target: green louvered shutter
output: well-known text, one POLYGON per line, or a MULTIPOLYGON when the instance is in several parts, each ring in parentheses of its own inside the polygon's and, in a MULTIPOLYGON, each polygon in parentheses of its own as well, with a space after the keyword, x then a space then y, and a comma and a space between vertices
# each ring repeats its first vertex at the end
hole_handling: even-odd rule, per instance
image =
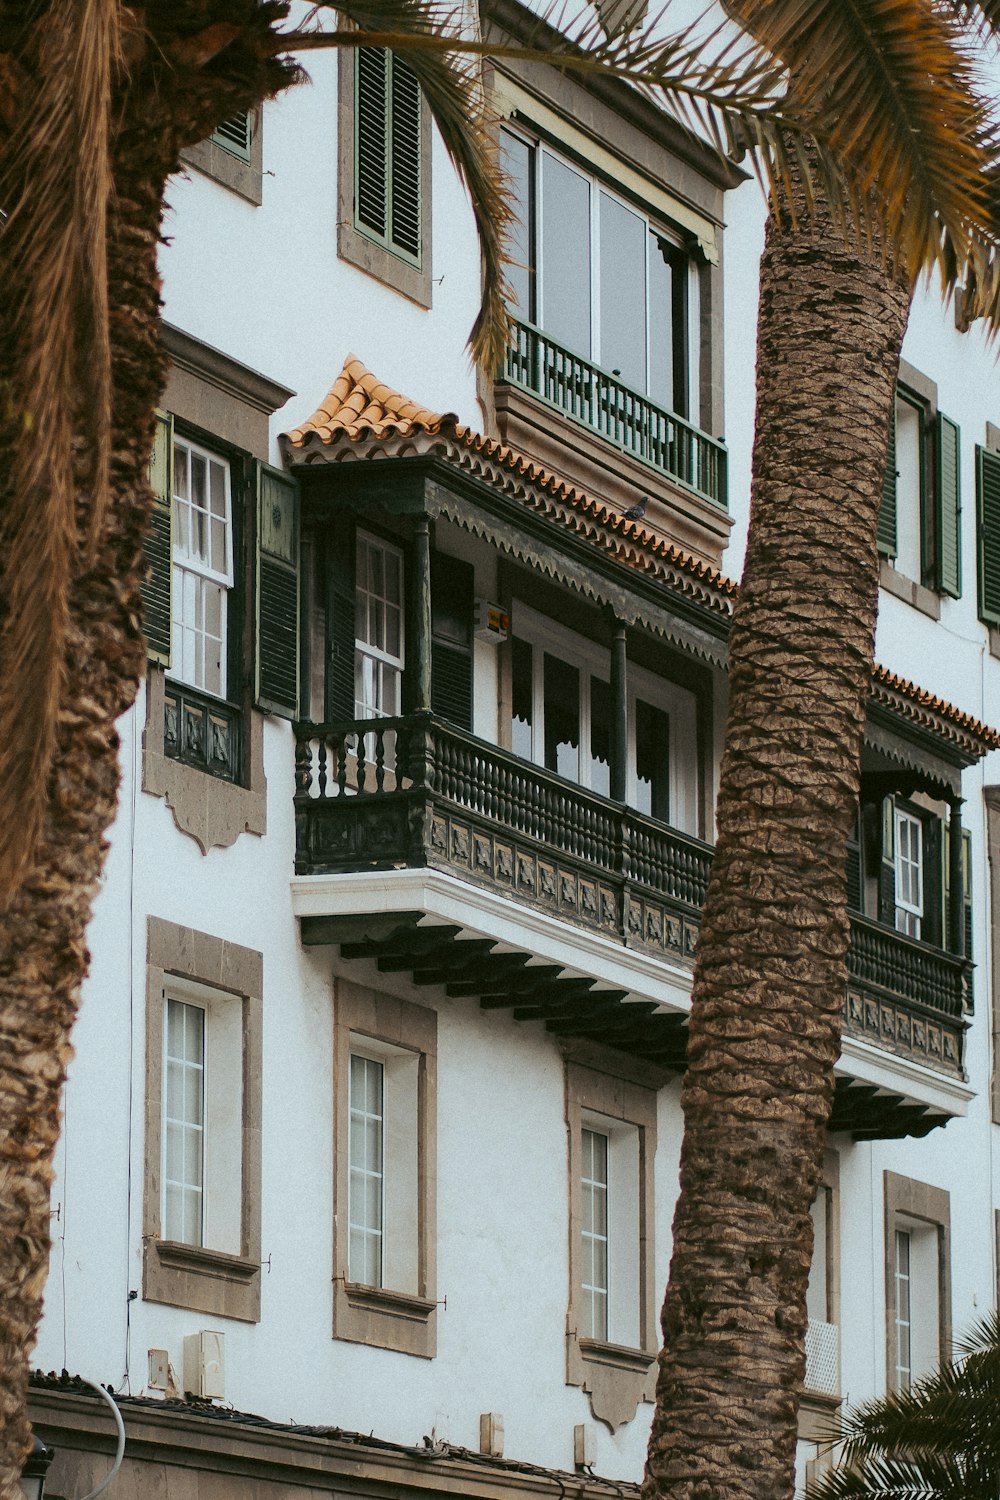
POLYGON ((220 124, 211 137, 212 142, 248 164, 251 158, 252 130, 251 114, 247 111, 241 111, 220 124))
POLYGON ((895 398, 890 418, 886 462, 883 480, 882 496, 877 525, 877 541, 879 554, 895 558, 897 551, 897 489, 895 428, 895 398))
POLYGON ((391 95, 390 158, 391 248, 416 262, 420 260, 421 190, 421 106, 419 85, 409 65, 398 56, 390 55, 391 95))
POLYGON ((154 503, 144 547, 146 575, 141 588, 144 627, 149 659, 165 667, 170 665, 171 635, 172 508, 173 438, 173 416, 157 410, 153 445, 149 465, 149 481, 154 493, 154 503))
POLYGON ((1000 454, 977 446, 977 516, 978 552, 979 615, 982 620, 993 625, 1000 625, 1000 454))
POLYGON ((939 412, 937 422, 935 505, 935 527, 936 589, 956 599, 961 595, 961 506, 960 483, 960 430, 956 423, 939 412))
POLYGON ((459 726, 472 730, 474 571, 470 564, 446 554, 434 552, 431 559, 431 699, 433 712, 459 726))
POLYGON ((896 918, 895 885, 895 805, 892 797, 886 797, 882 803, 882 822, 881 853, 878 875, 878 915, 881 922, 894 927, 896 918))
POLYGON ((421 97, 419 85, 410 65, 388 50, 363 46, 357 50, 355 129, 355 219, 359 228, 398 255, 419 265, 421 248, 421 97))
POLYGON ((299 667, 299 510, 298 483, 291 475, 259 462, 255 464, 257 511, 256 544, 256 632, 255 701, 259 707, 285 717, 295 717, 298 705, 299 667))
POLYGON ((356 630, 355 612, 356 590, 356 551, 354 518, 342 512, 334 518, 329 559, 329 653, 327 683, 327 717, 332 721, 354 720, 356 691, 355 686, 356 630))

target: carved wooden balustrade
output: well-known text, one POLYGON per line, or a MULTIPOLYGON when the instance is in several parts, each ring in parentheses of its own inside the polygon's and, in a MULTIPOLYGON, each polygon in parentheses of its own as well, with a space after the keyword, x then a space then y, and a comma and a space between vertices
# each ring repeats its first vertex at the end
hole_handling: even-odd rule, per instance
MULTIPOLYGON (((676 962, 693 957, 712 858, 712 846, 557 776, 429 715, 296 726, 296 872, 301 875, 421 867, 438 868, 616 940, 676 962)), ((844 1009, 845 1027, 850 1033, 945 1072, 960 1075, 969 964, 962 959, 854 914, 844 1009)))

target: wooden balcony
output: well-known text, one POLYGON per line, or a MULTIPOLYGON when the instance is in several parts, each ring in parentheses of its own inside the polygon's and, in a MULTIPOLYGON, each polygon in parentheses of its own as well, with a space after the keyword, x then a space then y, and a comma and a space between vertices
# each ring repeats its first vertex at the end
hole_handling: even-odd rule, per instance
MULTIPOLYGON (((422 868, 438 870, 676 967, 693 959, 713 847, 579 786, 426 714, 405 718, 296 726, 296 873, 302 876, 422 868)), ((653 1003, 622 1003, 627 993, 562 975, 557 965, 531 965, 532 954, 511 952, 496 940, 458 941, 458 927, 417 927, 421 912, 351 923, 332 916, 302 918, 306 942, 340 941, 345 957, 373 957, 382 969, 409 970, 417 983, 440 983, 450 995, 478 995, 486 1007, 511 1008, 519 1018, 541 1018, 555 1032, 595 1037, 679 1069, 684 1061, 684 1015, 667 1015, 653 1003)), ((844 1010, 845 1034, 960 1080, 969 962, 857 915, 853 919, 844 1010)), ((921 1109, 896 1101, 903 1112, 888 1129, 875 1089, 840 1080, 834 1126, 860 1134, 921 1133, 921 1109)))

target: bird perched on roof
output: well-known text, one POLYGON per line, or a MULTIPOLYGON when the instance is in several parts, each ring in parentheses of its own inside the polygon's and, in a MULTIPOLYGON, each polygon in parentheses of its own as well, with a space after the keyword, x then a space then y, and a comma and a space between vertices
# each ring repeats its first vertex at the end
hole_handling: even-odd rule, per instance
POLYGON ((622 512, 622 518, 630 520, 639 520, 644 516, 648 503, 648 496, 643 498, 622 512))

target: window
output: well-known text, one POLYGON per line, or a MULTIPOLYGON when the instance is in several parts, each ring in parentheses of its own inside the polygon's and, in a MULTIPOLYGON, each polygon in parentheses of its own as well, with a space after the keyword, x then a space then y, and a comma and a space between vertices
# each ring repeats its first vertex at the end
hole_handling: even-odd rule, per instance
POLYGON ((250 111, 240 111, 221 123, 208 139, 185 149, 181 160, 255 205, 261 205, 263 184, 262 111, 258 108, 250 111))
POLYGON ((887 1377, 891 1389, 908 1390, 912 1384, 933 1371, 950 1350, 951 1324, 950 1297, 950 1202, 946 1191, 885 1171, 885 1267, 887 1322, 887 1377))
POLYGON ((515 317, 537 326, 558 343, 609 371, 625 384, 682 417, 696 416, 695 394, 698 388, 698 281, 680 237, 651 222, 647 214, 543 145, 504 130, 501 134, 503 161, 512 181, 520 222, 512 248, 515 264, 510 272, 515 317))
POLYGON ((335 1263, 334 1336, 428 1357, 434 1356, 436 1336, 434 1211, 436 1017, 435 1012, 338 979, 335 1016, 335 1263))
MULTIPOLYGON (((169 681, 149 686, 163 704, 153 754, 234 783, 247 785, 256 765, 254 734, 247 733, 250 703, 245 684, 252 681, 256 706, 292 717, 298 705, 298 500, 295 480, 232 449, 217 448, 176 429, 171 414, 160 413, 149 471, 155 500, 146 553, 149 572, 144 588, 144 621, 151 660, 164 667, 169 681), (249 610, 255 623, 252 664, 244 661, 244 619, 249 610), (251 507, 236 502, 249 491, 256 503, 251 507)), ((176 776, 154 774, 146 780, 146 790, 159 790, 165 779, 179 793, 176 776)))
MULTIPOLYGON (((612 707, 609 654, 521 604, 513 604, 514 635, 511 640, 511 749, 518 755, 608 797, 611 790, 612 707)), ((697 832, 696 707, 693 693, 630 663, 628 697, 626 799, 634 808, 684 831, 697 832)))
POLYGON ((148 919, 147 1076, 144 1295, 147 1299, 248 1321, 258 1319, 260 1300, 260 1073, 262 1029, 262 962, 260 953, 156 918, 148 919))
POLYGON ((401 690, 404 661, 403 590, 403 556, 399 549, 359 531, 356 554, 355 715, 360 719, 398 715, 401 711, 401 690))
POLYGON ((171 674, 183 682, 220 698, 227 694, 227 631, 230 593, 233 583, 232 495, 230 463, 189 440, 175 437, 173 447, 173 549, 171 674))
POLYGON ((566 1380, 587 1390, 594 1416, 615 1428, 632 1418, 641 1400, 651 1399, 650 1368, 656 1345, 652 1181, 656 1131, 656 1093, 643 1083, 566 1062, 567 1118, 570 1146, 570 1275, 566 1380))
POLYGON ((878 548, 904 577, 954 598, 961 595, 961 542, 960 435, 958 426, 936 409, 936 386, 907 366, 906 375, 913 384, 898 385, 891 425, 878 528, 878 548))
POLYGON ((405 59, 385 48, 363 47, 342 49, 339 72, 340 136, 338 184, 338 251, 341 257, 424 306, 431 307, 431 250, 430 117, 413 70, 405 59))
POLYGON ((895 925, 897 930, 916 938, 921 938, 924 906, 923 883, 923 827, 921 819, 897 805, 894 809, 895 855, 895 925))
POLYGON ((981 447, 976 447, 977 503, 978 609, 980 619, 995 627, 1000 626, 1000 453, 981 447))

